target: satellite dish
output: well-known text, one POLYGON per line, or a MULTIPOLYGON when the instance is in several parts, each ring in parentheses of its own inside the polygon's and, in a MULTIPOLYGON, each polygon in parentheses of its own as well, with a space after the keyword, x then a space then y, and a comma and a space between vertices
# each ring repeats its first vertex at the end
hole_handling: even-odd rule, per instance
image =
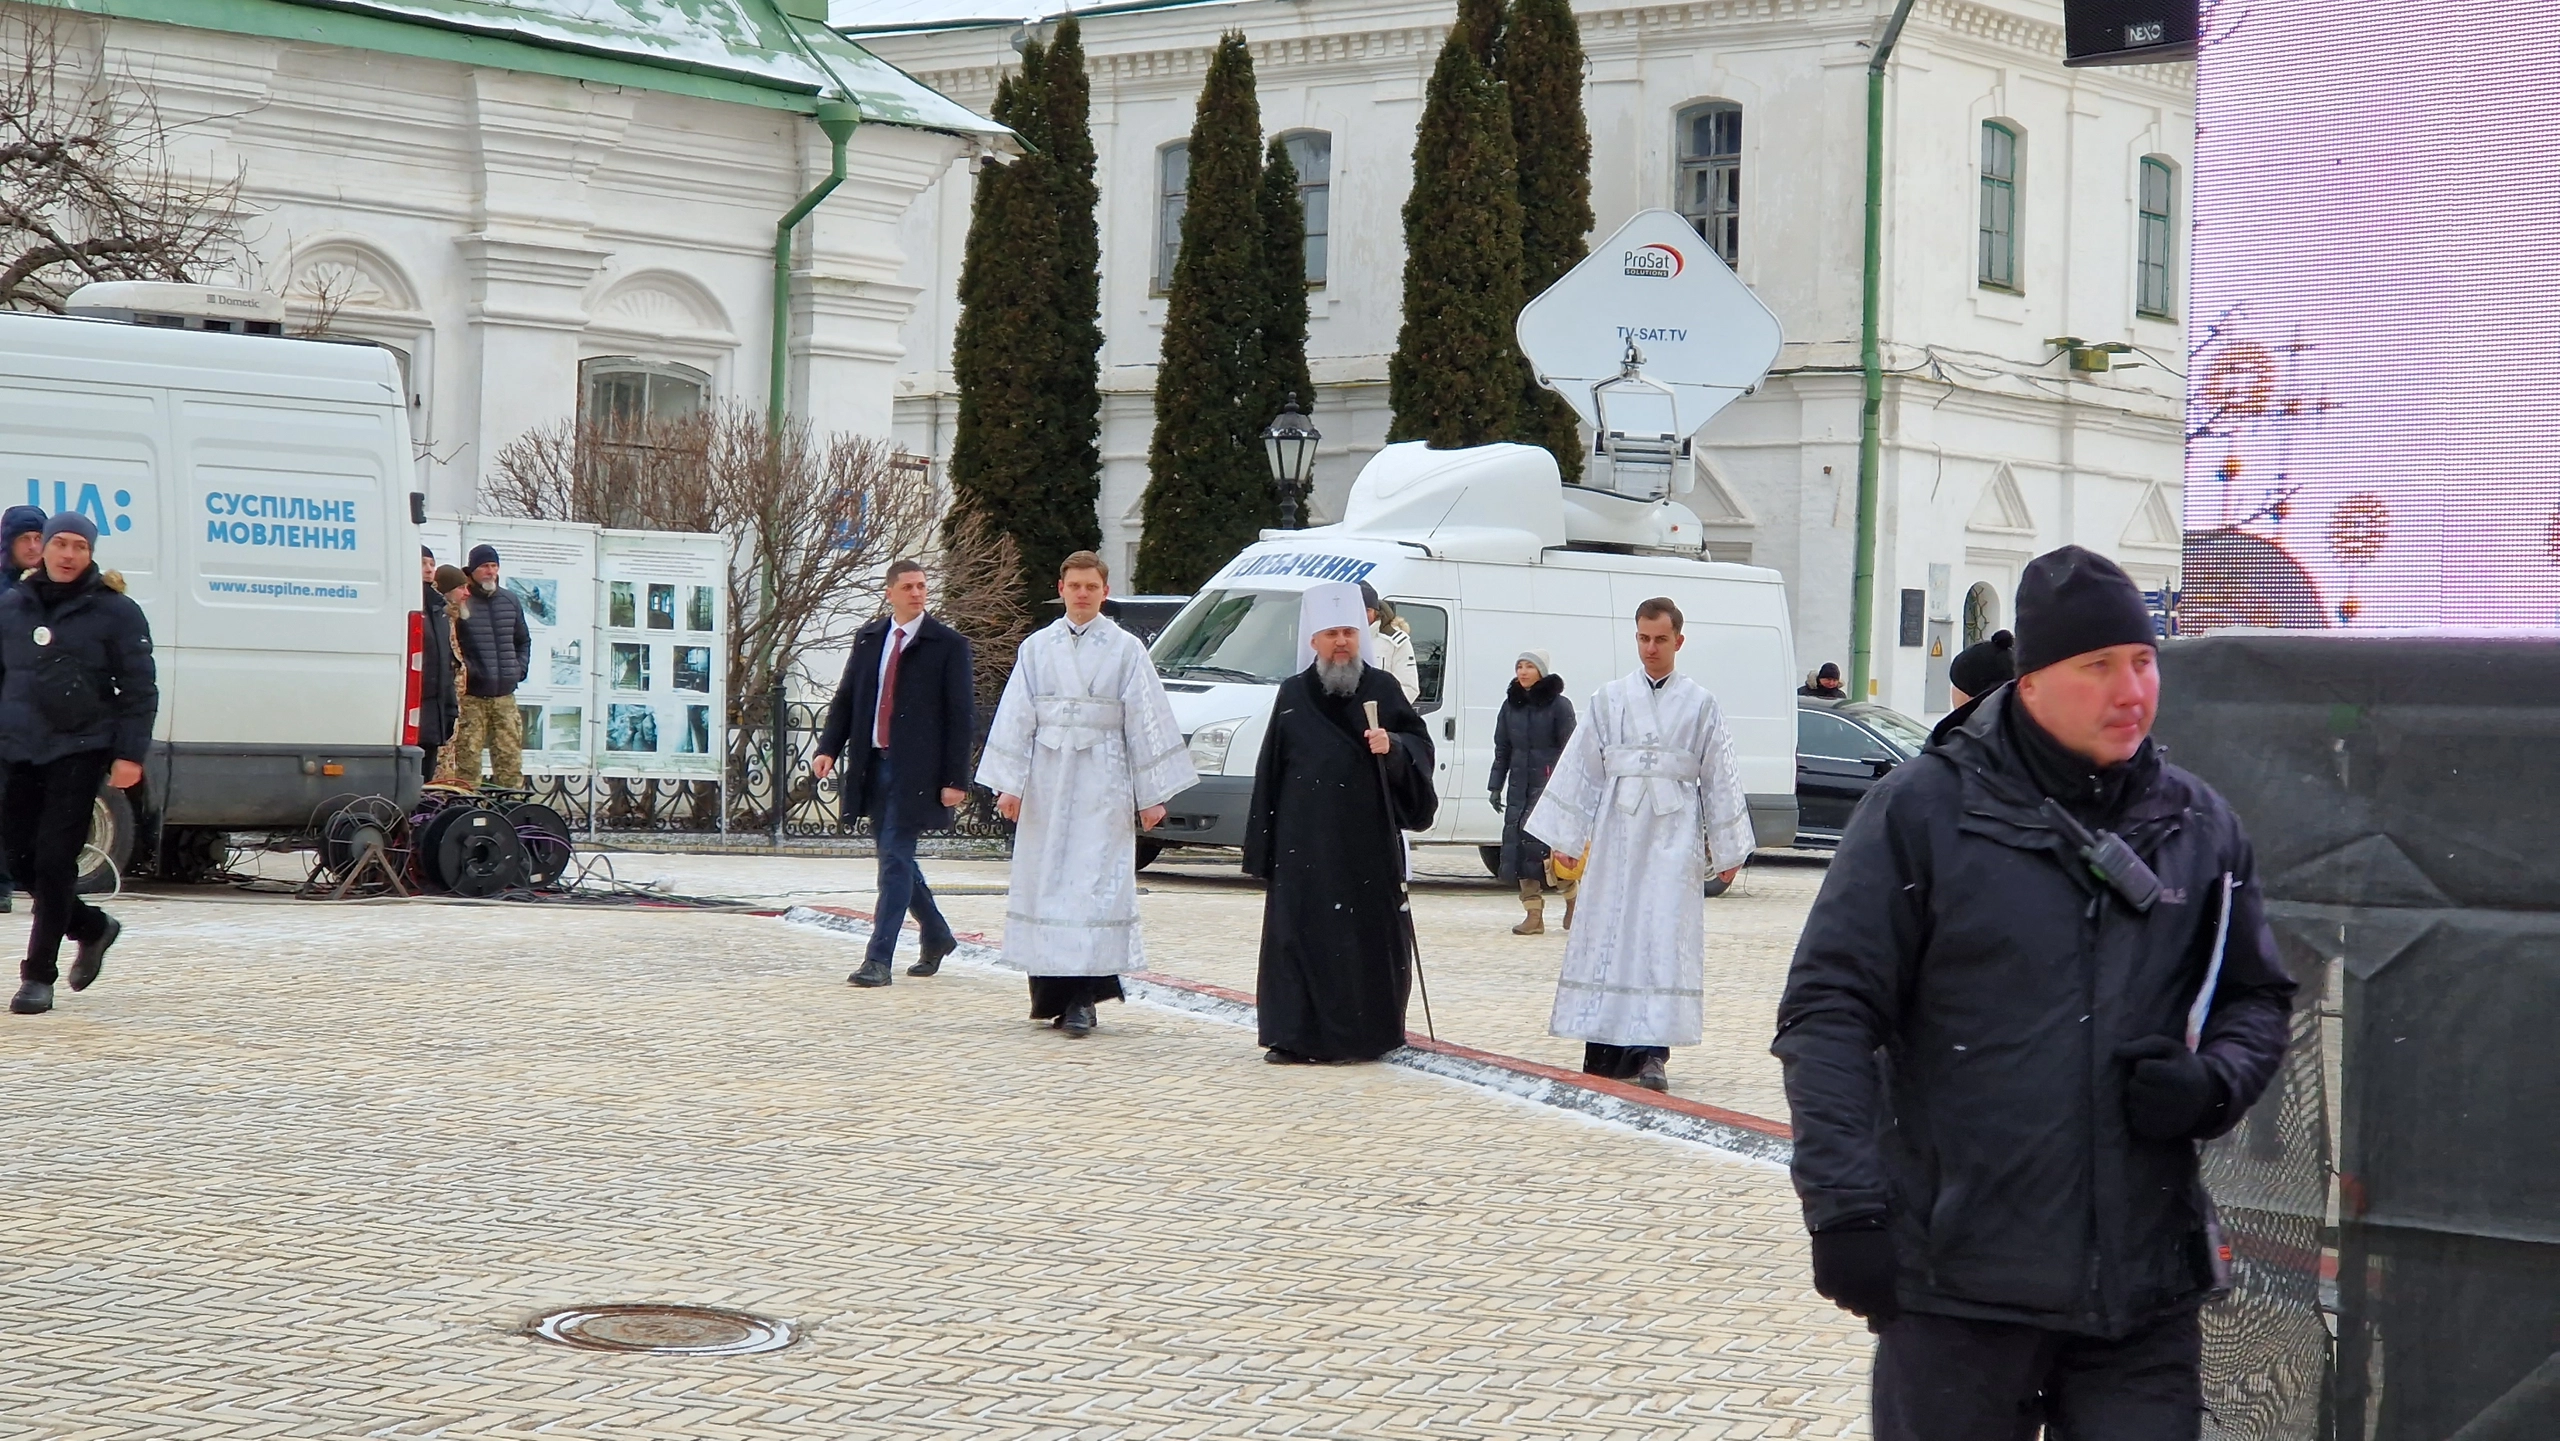
POLYGON ((1516 339, 1541 383, 1562 395, 1587 427, 1601 428, 1594 388, 1621 375, 1630 344, 1641 350, 1643 376, 1671 391, 1674 432, 1687 437, 1763 378, 1779 354, 1784 339, 1777 319, 1678 213, 1653 208, 1638 213, 1569 272, 1523 308, 1516 325, 1516 339))

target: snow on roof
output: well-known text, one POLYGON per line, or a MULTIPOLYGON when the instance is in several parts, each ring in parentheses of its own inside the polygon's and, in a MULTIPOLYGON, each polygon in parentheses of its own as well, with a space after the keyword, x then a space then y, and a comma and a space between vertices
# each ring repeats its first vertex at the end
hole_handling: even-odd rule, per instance
POLYGON ((792 23, 768 0, 293 0, 307 4, 730 78, 761 86, 819 95, 844 90, 870 121, 974 135, 1007 135, 1005 128, 955 103, 822 26, 792 23))
POLYGON ((1076 4, 1066 0, 831 0, 831 25, 850 35, 907 31, 1017 25, 1057 19, 1072 9, 1080 16, 1098 16, 1187 5, 1231 2, 1227 0, 1122 0, 1118 3, 1076 4))

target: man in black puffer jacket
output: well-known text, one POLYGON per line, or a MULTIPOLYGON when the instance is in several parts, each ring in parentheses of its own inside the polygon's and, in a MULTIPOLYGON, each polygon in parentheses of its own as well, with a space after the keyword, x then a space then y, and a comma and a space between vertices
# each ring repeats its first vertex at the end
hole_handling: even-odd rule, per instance
POLYGON ((126 790, 140 783, 158 705, 150 630, 141 609, 91 559, 97 531, 87 516, 64 511, 45 523, 42 565, 0 594, 0 761, 7 765, 6 796, 0 803, 0 837, 20 884, 33 895, 34 918, 13 1013, 39 1014, 51 1009, 61 940, 67 935, 78 945, 68 980, 74 992, 93 984, 121 928, 115 920, 79 899, 78 865, 101 782, 126 790))
POLYGON ((490 784, 499 789, 520 789, 523 784, 522 755, 525 729, 514 694, 529 673, 533 647, 521 600, 500 583, 500 557, 494 545, 474 545, 469 555, 472 584, 469 613, 457 621, 467 673, 466 693, 461 697, 454 741, 460 774, 475 779, 481 775, 483 753, 487 754, 490 784))
POLYGON ((2268 1083, 2282 1055, 2292 988, 2263 917, 2251 846, 2226 804, 2199 779, 2166 763, 2148 737, 2158 697, 2154 632, 2137 588, 2104 557, 2072 546, 2032 561, 2018 589, 2015 681, 1948 717, 1921 756, 1876 786, 1855 810, 1792 962, 1773 1050, 1782 1061, 1795 1132, 1794 1177, 1811 1233, 1815 1287, 1879 1332, 1872 1400, 1878 1441, 2068 1436, 2078 1441, 2194 1441, 2201 1421, 2199 1306, 2214 1282, 2217 1241, 2198 1176, 2196 1143, 2229 1130, 2268 1083), (2112 883, 2081 852, 2120 836, 2140 865, 2105 855, 2112 883), (2193 1002, 2209 991, 2200 1037, 2188 1036, 2193 1002))

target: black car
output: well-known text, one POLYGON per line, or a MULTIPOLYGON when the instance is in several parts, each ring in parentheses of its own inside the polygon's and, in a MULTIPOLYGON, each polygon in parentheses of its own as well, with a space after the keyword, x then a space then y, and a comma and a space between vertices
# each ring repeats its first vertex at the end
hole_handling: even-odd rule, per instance
POLYGON ((1926 746, 1930 728, 1906 715, 1879 704, 1802 698, 1798 700, 1797 791, 1799 810, 1796 846, 1827 848, 1836 846, 1855 806, 1873 784, 1926 746))
MULTIPOLYGON (((1144 644, 1151 644, 1189 600, 1189 596, 1143 595, 1110 597, 1103 604, 1103 613, 1144 644)), ((1044 624, 1062 614, 1062 601, 1053 598, 1045 601, 1040 623, 1044 624)))

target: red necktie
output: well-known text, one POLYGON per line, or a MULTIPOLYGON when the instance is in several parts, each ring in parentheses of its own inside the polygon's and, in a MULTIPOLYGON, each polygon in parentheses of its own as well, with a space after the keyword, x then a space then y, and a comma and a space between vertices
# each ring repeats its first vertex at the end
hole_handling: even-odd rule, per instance
POLYGON ((885 751, 889 748, 894 696, 905 635, 903 629, 893 626, 890 655, 882 676, 874 733, 874 748, 885 751))

